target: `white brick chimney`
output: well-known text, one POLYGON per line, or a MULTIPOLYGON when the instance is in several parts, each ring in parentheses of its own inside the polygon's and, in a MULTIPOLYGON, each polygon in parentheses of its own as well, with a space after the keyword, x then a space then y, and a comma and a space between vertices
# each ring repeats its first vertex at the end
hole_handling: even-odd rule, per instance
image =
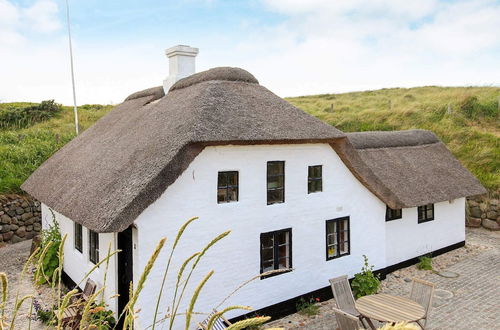
POLYGON ((184 45, 179 45, 166 49, 165 53, 169 60, 169 76, 163 81, 163 85, 165 93, 166 94, 172 85, 179 80, 195 73, 195 58, 199 51, 199 49, 184 45))

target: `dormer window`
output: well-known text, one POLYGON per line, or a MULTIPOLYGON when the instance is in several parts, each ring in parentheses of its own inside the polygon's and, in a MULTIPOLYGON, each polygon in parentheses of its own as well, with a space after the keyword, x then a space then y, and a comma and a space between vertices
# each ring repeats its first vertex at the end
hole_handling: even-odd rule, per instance
POLYGON ((218 203, 227 203, 234 202, 238 201, 238 171, 227 171, 218 173, 217 198, 218 203))

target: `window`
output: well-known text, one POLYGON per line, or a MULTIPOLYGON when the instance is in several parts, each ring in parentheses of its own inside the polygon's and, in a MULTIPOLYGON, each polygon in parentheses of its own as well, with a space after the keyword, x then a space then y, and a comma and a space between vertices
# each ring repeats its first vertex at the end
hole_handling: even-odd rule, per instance
POLYGON ((314 166, 309 166, 308 169, 308 193, 321 192, 322 190, 322 165, 316 165, 314 166))
MULTIPOLYGON (((261 274, 268 271, 280 269, 292 268, 292 237, 291 228, 272 232, 264 233, 260 234, 260 244, 261 266, 260 272, 261 274)), ((269 275, 273 276, 281 273, 269 275)))
POLYGON ((97 264, 99 261, 99 238, 98 233, 95 232, 91 230, 88 230, 89 234, 89 259, 92 263, 97 264))
POLYGON ((226 172, 218 172, 218 182, 217 199, 218 203, 225 203, 234 202, 238 201, 238 171, 228 171, 226 172))
POLYGON ((285 177, 284 172, 284 161, 271 161, 267 163, 267 204, 284 203, 284 181, 285 177))
POLYGON ((350 254, 350 244, 349 221, 349 217, 345 217, 326 221, 326 260, 330 260, 336 258, 346 255, 350 254))
POLYGON ((82 252, 82 225, 75 222, 74 225, 74 248, 80 252, 82 252))
POLYGON ((432 204, 426 204, 428 205, 419 206, 418 209, 418 223, 421 223, 429 221, 434 220, 434 205, 432 204))
POLYGON ((402 209, 393 209, 387 206, 386 207, 386 221, 389 221, 402 218, 402 209))

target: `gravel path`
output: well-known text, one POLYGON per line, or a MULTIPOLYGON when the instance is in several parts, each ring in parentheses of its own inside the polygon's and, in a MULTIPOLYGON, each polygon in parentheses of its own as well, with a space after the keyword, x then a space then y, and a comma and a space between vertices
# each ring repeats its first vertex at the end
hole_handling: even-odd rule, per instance
MULTIPOLYGON (((494 232, 481 228, 467 228, 466 246, 433 258, 433 267, 437 272, 446 270, 459 274, 458 278, 445 278, 430 271, 420 270, 413 266, 398 270, 388 275, 386 280, 382 281, 381 292, 408 297, 411 289, 411 278, 422 278, 435 283, 437 289, 434 300, 433 308, 426 328, 437 330, 451 329, 455 330, 466 329, 484 330, 497 329, 500 322, 500 268, 500 232, 494 232)), ((338 328, 331 308, 334 304, 333 299, 320 303, 320 311, 318 315, 310 317, 296 313, 266 324, 265 328, 280 327, 287 329, 294 329, 329 330, 338 328)))
MULTIPOLYGON (((26 274, 25 278, 21 282, 19 278, 23 267, 29 256, 31 244, 31 240, 28 240, 0 248, 0 272, 6 273, 8 278, 8 296, 5 313, 6 317, 6 321, 10 324, 14 308, 15 301, 17 293, 20 299, 27 295, 35 295, 39 301, 42 293, 45 297, 48 292, 45 288, 36 289, 32 283, 31 274, 26 274)), ((31 300, 28 298, 19 310, 15 323, 15 329, 28 329, 31 300)), ((36 321, 31 321, 31 329, 35 330, 44 329, 43 323, 36 321)))

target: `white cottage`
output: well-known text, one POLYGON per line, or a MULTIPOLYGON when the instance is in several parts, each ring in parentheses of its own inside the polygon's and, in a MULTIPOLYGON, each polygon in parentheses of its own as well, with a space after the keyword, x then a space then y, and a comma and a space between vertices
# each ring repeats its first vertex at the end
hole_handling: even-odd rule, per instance
MULTIPOLYGON (((139 330, 151 325, 169 247, 179 227, 191 216, 201 217, 186 232, 173 261, 172 269, 176 270, 188 256, 201 249, 216 235, 231 229, 231 234, 212 248, 199 266, 188 289, 188 297, 205 273, 213 269, 215 274, 206 285, 196 305, 196 311, 209 312, 237 287, 254 276, 271 269, 294 268, 288 272, 251 282, 224 303, 249 305, 266 313, 287 312, 299 296, 310 294, 329 297, 328 279, 343 274, 353 275, 361 269, 364 254, 382 275, 416 260, 418 256, 432 252, 436 254, 464 245, 465 197, 484 193, 485 189, 452 155, 433 133, 426 131, 344 133, 296 108, 260 85, 250 73, 241 69, 225 67, 194 74, 194 58, 198 50, 184 45, 167 50, 171 73, 164 85, 135 93, 45 162, 23 185, 23 189, 42 202, 43 225, 51 221, 50 207, 54 212, 63 234, 69 234, 65 250, 64 271, 68 279, 78 283, 87 271, 106 254, 109 244, 124 251, 111 259, 105 284, 102 266, 91 276, 98 284, 106 287, 105 297, 120 293, 120 299, 106 299, 111 309, 118 313, 127 302, 128 284, 137 280, 156 244, 164 236, 169 240, 146 283, 137 305, 141 310, 135 324, 139 330)), ((160 310, 164 313, 170 300, 175 276, 169 276, 160 310)), ((241 316, 242 312, 234 312, 231 317, 241 316)), ((180 310, 186 310, 187 298, 180 310)))

